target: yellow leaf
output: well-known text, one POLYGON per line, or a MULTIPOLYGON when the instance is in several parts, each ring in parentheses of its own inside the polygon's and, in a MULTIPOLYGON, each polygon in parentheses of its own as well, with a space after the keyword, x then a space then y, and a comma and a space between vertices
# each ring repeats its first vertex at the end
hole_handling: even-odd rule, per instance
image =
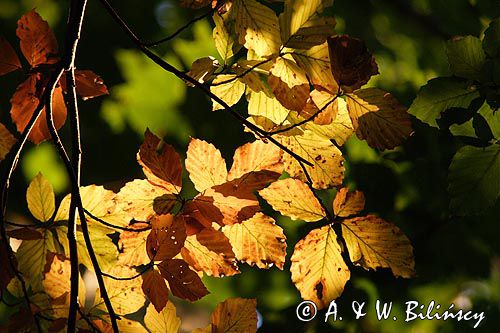
MULTIPOLYGON (((129 231, 125 231, 121 233, 119 239, 118 244, 120 251, 118 258, 118 265, 134 266, 138 266, 148 264, 150 261, 146 251, 146 242, 148 235, 150 231, 146 231, 139 232, 129 231)), ((141 222, 140 224, 134 224, 128 227, 131 228, 139 228, 141 229, 149 225, 141 222)))
MULTIPOLYGON (((303 128, 312 132, 316 135, 325 139, 333 140, 340 146, 344 144, 351 136, 354 132, 353 126, 348 112, 346 103, 342 98, 337 98, 336 102, 337 104, 337 114, 330 124, 324 125, 319 125, 312 122, 308 122, 302 126, 303 128)), ((288 118, 294 123, 296 123, 304 119, 292 119, 288 118)))
POLYGON ((12 147, 16 142, 17 141, 16 139, 5 126, 1 123, 0 124, 0 161, 4 159, 9 152, 12 147))
MULTIPOLYGON (((115 312, 119 315, 124 315, 136 312, 138 310, 145 304, 145 298, 141 287, 142 279, 138 278, 135 279, 122 281, 104 277, 106 288, 115 312)), ((106 273, 116 277, 131 277, 137 275, 137 271, 133 269, 123 266, 114 266, 111 270, 106 273)), ((96 293, 94 304, 89 312, 98 311, 106 311, 106 307, 98 289, 96 293)))
POLYGON ((266 269, 275 264, 279 269, 283 269, 286 253, 286 238, 281 227, 275 224, 274 219, 261 213, 258 213, 251 218, 241 223, 223 227, 223 231, 230 241, 237 259, 246 263, 252 266, 257 264, 257 267, 266 269))
MULTIPOLYGON (((325 189, 342 184, 343 174, 345 169, 343 165, 344 161, 341 151, 327 139, 309 130, 305 130, 302 135, 286 136, 282 135, 276 136, 278 140, 293 152, 309 161, 313 166, 304 165, 312 180, 314 189, 325 189)), ((283 161, 285 165, 285 169, 290 175, 303 181, 307 181, 302 168, 297 160, 290 155, 285 153, 283 157, 283 161)))
POLYGON ((331 226, 329 225, 313 230, 303 239, 296 244, 294 252, 291 258, 291 268, 292 280, 300 292, 301 296, 304 300, 312 300, 320 310, 342 294, 345 284, 350 278, 350 272, 343 259, 341 253, 341 248, 337 240, 337 236, 331 226))
POLYGON ((171 194, 167 194, 163 187, 159 187, 144 179, 137 179, 131 182, 128 182, 125 186, 121 188, 119 193, 116 195, 115 200, 120 207, 122 208, 129 220, 134 219, 137 221, 149 221, 155 214, 165 214, 169 212, 175 204, 176 200, 175 196, 171 194))
POLYGON ((261 91, 259 92, 251 92, 248 96, 248 114, 252 116, 261 116, 266 118, 270 120, 275 124, 281 124, 285 121, 289 114, 291 110, 286 109, 275 97, 271 92, 265 91, 261 91))
POLYGON ((26 196, 28 207, 33 216, 38 220, 42 222, 46 222, 50 220, 55 210, 55 197, 52 186, 44 177, 40 172, 31 182, 27 190, 26 196))
POLYGON ((350 258, 353 263, 367 269, 390 268, 395 276, 407 278, 414 276, 415 274, 414 266, 413 249, 409 240, 398 227, 380 218, 373 215, 349 219, 342 222, 342 232, 347 245, 350 258))
POLYGON ((217 50, 221 57, 224 62, 225 62, 234 56, 234 55, 241 47, 237 42, 237 40, 233 37, 234 33, 231 33, 234 28, 230 26, 235 23, 227 19, 218 13, 213 14, 213 18, 215 25, 213 32, 213 36, 217 50))
POLYGON ((16 257, 18 262, 18 269, 22 274, 26 281, 28 286, 31 286, 33 290, 38 291, 43 290, 42 279, 43 274, 47 260, 47 254, 50 252, 57 253, 55 240, 51 231, 47 229, 44 231, 42 239, 32 240, 24 240, 21 244, 16 253, 16 257))
POLYGON ((304 70, 297 65, 291 56, 288 56, 288 58, 282 57, 277 58, 271 70, 271 74, 268 78, 268 82, 276 98, 282 105, 288 109, 296 111, 300 111, 304 108, 309 97, 310 87, 304 70))
POLYGON ((280 33, 278 19, 273 10, 261 4, 255 0, 234 0, 231 10, 234 16, 236 33, 238 34, 240 44, 244 45, 247 49, 252 50, 260 57, 270 56, 279 52, 280 42, 280 33))
POLYGON ((226 162, 222 157, 220 151, 211 144, 199 139, 191 139, 188 149, 185 163, 189 176, 197 191, 202 192, 211 187, 225 183, 227 178, 227 173, 226 162))
POLYGON ((307 50, 294 50, 292 56, 300 67, 304 70, 312 85, 317 89, 326 90, 332 94, 336 94, 338 92, 339 88, 332 73, 329 52, 327 42, 307 50))
POLYGON ((367 141, 370 146, 381 150, 390 149, 402 144, 404 140, 412 134, 411 121, 405 107, 398 102, 392 95, 378 88, 369 88, 356 91, 347 95, 347 102, 350 116, 358 137, 367 141))
POLYGON ((257 322, 256 299, 231 298, 217 305, 211 317, 213 328, 212 333, 238 333, 242 332, 249 333, 255 333, 257 330, 257 322))
POLYGON ((359 191, 349 192, 348 188, 341 188, 337 193, 334 200, 333 205, 334 212, 336 216, 345 217, 351 216, 356 214, 363 210, 365 205, 365 198, 363 193, 359 191))
POLYGON ((175 333, 179 332, 181 322, 180 318, 176 314, 176 309, 173 303, 172 304, 169 300, 166 305, 159 314, 151 304, 147 308, 146 313, 144 319, 144 323, 151 333, 175 333))
POLYGON ((181 251, 183 259, 191 266, 198 271, 204 271, 207 275, 216 277, 231 276, 240 273, 238 269, 232 248, 226 236, 221 232, 206 229, 196 235, 188 236, 185 241, 184 247, 181 251))
MULTIPOLYGON (((186 74, 200 83, 205 83, 212 79, 214 72, 221 66, 216 59, 210 56, 208 57, 200 58, 193 62, 190 71, 186 74)), ((186 83, 190 86, 193 86, 190 82, 186 83)))
POLYGON ((303 220, 309 222, 319 221, 325 217, 325 212, 317 198, 308 186, 300 180, 291 178, 286 178, 288 179, 279 180, 273 183, 268 187, 260 191, 259 193, 273 208, 275 210, 295 220, 303 220))
POLYGON ((258 140, 251 143, 248 143, 236 149, 233 159, 233 163, 228 175, 228 180, 230 181, 241 177, 250 172, 265 170, 273 171, 281 174, 283 170, 283 166, 281 162, 282 152, 280 148, 275 145, 258 140))
POLYGON ((303 48, 308 48, 325 42, 327 37, 333 34, 333 29, 336 21, 332 18, 321 18, 318 16, 324 9, 333 5, 333 0, 286 0, 284 11, 279 17, 281 32, 281 38, 284 46, 288 47, 303 48))
MULTIPOLYGON (((226 103, 227 105, 232 106, 238 102, 244 94, 245 90, 245 84, 240 81, 235 74, 223 74, 225 75, 220 75, 215 79, 214 79, 210 88, 210 91, 226 103), (214 85, 222 82, 228 82, 218 85, 214 85)), ((216 101, 212 100, 213 106, 213 111, 221 109, 224 109, 224 107, 216 101)))

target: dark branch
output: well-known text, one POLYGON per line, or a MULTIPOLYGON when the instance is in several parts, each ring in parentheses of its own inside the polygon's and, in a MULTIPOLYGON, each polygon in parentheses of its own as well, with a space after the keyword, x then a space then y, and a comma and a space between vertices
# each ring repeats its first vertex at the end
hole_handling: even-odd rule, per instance
POLYGON ((136 229, 119 226, 115 225, 104 220, 94 215, 86 209, 84 209, 85 214, 89 216, 91 218, 108 227, 124 231, 135 232, 141 232, 146 231, 151 229, 151 227, 138 228, 136 229))
POLYGON ((117 277, 103 272, 102 274, 105 276, 114 280, 122 281, 126 281, 133 280, 141 276, 149 270, 152 266, 152 262, 151 262, 143 269, 135 275, 134 275, 130 277, 117 277))

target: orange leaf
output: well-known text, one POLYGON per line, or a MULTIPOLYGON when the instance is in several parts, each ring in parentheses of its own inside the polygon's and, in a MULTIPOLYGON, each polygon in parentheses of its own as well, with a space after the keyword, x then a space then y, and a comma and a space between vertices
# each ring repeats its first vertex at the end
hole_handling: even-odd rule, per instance
POLYGON ((145 174, 151 183, 163 187, 169 193, 179 193, 182 186, 182 167, 179 155, 178 154, 173 147, 167 144, 162 144, 160 138, 159 138, 147 129, 145 133, 145 138, 143 143, 140 148, 138 155, 138 162, 142 167, 145 174))
POLYGON ((16 142, 17 140, 4 125, 0 123, 0 161, 3 160, 10 151, 12 147, 16 142))
POLYGON ((240 147, 234 152, 233 163, 228 175, 228 180, 233 180, 251 172, 265 170, 273 171, 281 174, 283 170, 283 164, 281 163, 281 159, 283 152, 276 146, 259 140, 251 143, 248 143, 240 147))
POLYGON ((257 331, 257 322, 256 299, 231 298, 219 304, 218 304, 211 317, 213 328, 212 332, 217 333, 232 333, 245 332, 252 333, 257 331))
POLYGON ((351 37, 347 35, 342 35, 328 38, 328 43, 332 72, 335 79, 344 92, 351 92, 360 88, 369 81, 372 75, 378 74, 378 67, 373 56, 367 49, 363 41, 359 39, 351 37))
POLYGON ((20 40, 21 51, 31 66, 35 67, 42 64, 52 64, 58 62, 58 45, 55 37, 47 22, 43 20, 39 14, 34 9, 21 17, 18 22, 18 26, 16 33, 20 40))
MULTIPOLYGON (((19 85, 16 90, 10 101, 12 106, 10 111, 12 119, 20 133, 24 131, 38 105, 43 94, 45 80, 41 78, 40 74, 31 74, 27 80, 19 85)), ((67 113, 61 87, 57 86, 54 92, 52 110, 56 129, 60 129, 65 124, 67 113)), ((36 144, 51 138, 46 119, 45 107, 36 122, 28 138, 36 144)))
POLYGON ((195 301, 203 297, 209 293, 205 286, 203 284, 200 278, 195 272, 190 269, 184 260, 176 259, 162 261, 158 266, 162 276, 167 280, 171 291, 174 296, 191 301, 195 301))
POLYGON ((365 198, 363 193, 359 191, 349 192, 348 188, 341 188, 337 193, 334 200, 333 205, 334 212, 336 216, 345 217, 351 216, 356 214, 363 210, 365 205, 365 198))
POLYGON ((151 220, 152 229, 146 241, 146 247, 149 258, 155 261, 161 261, 171 259, 176 256, 184 245, 184 242, 186 238, 186 229, 183 217, 181 216, 174 216, 170 214, 158 215, 151 220))
POLYGON ((144 293, 148 298, 154 306, 157 312, 161 312, 166 305, 168 301, 168 289, 164 279, 161 275, 157 270, 153 268, 142 275, 143 282, 142 285, 142 289, 144 293))
MULTIPOLYGON (((108 90, 101 77, 89 70, 76 70, 75 73, 76 93, 85 100, 100 96, 109 94, 108 90)), ((66 80, 66 75, 63 75, 60 80, 61 85, 65 91, 68 91, 68 88, 66 80)))
POLYGON ((21 68, 22 67, 19 59, 9 42, 2 37, 0 37, 0 76, 11 72, 21 68))
MULTIPOLYGON (((125 231, 120 234, 120 237, 118 243, 120 249, 120 253, 118 258, 118 262, 120 265, 131 266, 137 266, 147 264, 151 261, 150 260, 146 250, 146 241, 148 236, 150 232, 148 231, 139 232, 131 231, 125 231)), ((142 229, 148 226, 146 223, 136 223, 127 227, 133 229, 142 229)))

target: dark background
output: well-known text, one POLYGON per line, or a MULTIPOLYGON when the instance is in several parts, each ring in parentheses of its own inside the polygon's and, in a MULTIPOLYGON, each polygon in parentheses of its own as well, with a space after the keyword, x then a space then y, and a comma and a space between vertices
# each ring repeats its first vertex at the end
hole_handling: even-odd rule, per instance
MULTIPOLYGON (((290 281, 289 262, 283 272, 275 268, 265 271, 244 267, 240 276, 220 279, 204 279, 212 294, 194 305, 178 304, 184 329, 205 326, 207 317, 217 302, 233 296, 257 298, 259 311, 263 318, 262 332, 411 332, 471 332, 473 323, 449 321, 418 321, 403 323, 404 301, 417 300, 424 304, 434 300, 446 308, 452 303, 486 313, 487 319, 478 332, 496 332, 500 324, 500 205, 485 211, 483 215, 464 218, 457 217, 448 209, 447 170, 452 156, 462 143, 448 133, 422 124, 414 119, 415 134, 401 147, 393 151, 377 152, 354 137, 343 147, 348 162, 345 183, 364 191, 367 199, 367 211, 376 213, 398 225, 413 242, 418 277, 411 280, 396 279, 388 271, 368 272, 357 268, 338 302, 344 321, 324 323, 324 317, 305 324, 296 320, 295 307, 300 301, 299 294, 290 281), (374 318, 373 303, 377 300, 392 301, 400 319, 379 322, 374 318), (367 301, 368 317, 353 321, 349 305, 352 300, 367 301)), ((231 116, 223 111, 212 112, 209 100, 201 93, 167 73, 140 54, 97 2, 90 0, 77 59, 77 67, 92 70, 102 76, 111 92, 110 96, 80 103, 84 151, 83 184, 103 184, 112 189, 129 180, 142 177, 135 155, 147 126, 184 155, 190 135, 216 144, 228 160, 234 149, 251 138, 231 116)), ((444 46, 446 40, 457 35, 481 35, 491 19, 500 15, 500 2, 496 0, 357 0, 336 0, 331 12, 337 18, 337 32, 362 38, 376 57, 381 74, 369 82, 394 94, 408 107, 419 89, 430 78, 449 75, 444 46)), ((25 198, 26 185, 40 170, 52 183, 60 199, 68 190, 68 179, 52 145, 45 143, 39 146, 28 145, 13 181, 9 205, 10 219, 29 219, 25 198)), ((176 1, 139 1, 124 0, 112 2, 143 39, 151 40, 165 36, 204 11, 181 9, 176 1)), ((35 7, 54 29, 62 47, 68 1, 44 0, 0 0, 0 31, 19 51, 15 30, 17 19, 25 12, 35 7)), ((174 41, 157 48, 158 53, 184 71, 197 58, 217 55, 211 34, 210 21, 200 21, 174 41)), ((9 99, 24 74, 16 72, 0 79, 0 121, 14 131, 9 118, 9 99)), ((286 229, 289 256, 296 242, 308 232, 309 226, 280 217, 278 223, 286 229)), ((66 138, 68 129, 66 125, 61 134, 66 138)))

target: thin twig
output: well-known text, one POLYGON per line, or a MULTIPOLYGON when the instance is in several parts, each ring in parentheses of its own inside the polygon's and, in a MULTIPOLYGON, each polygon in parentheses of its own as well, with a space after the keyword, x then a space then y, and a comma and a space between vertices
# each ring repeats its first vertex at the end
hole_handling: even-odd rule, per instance
MULTIPOLYGON (((247 69, 241 73, 236 75, 232 78, 227 80, 215 83, 211 83, 207 85, 211 87, 219 86, 225 84, 230 83, 236 80, 245 76, 251 72, 255 69, 273 60, 274 60, 274 58, 270 58, 259 62, 247 69)), ((225 73, 221 73, 217 75, 220 75, 225 73)))
MULTIPOLYGON (((110 4, 107 0, 100 0, 100 1, 108 12, 137 47, 148 57, 162 68, 180 78, 192 84, 204 92, 208 96, 221 105, 227 111, 237 119, 246 127, 260 137, 266 137, 267 133, 256 125, 247 120, 246 118, 237 112, 221 99, 210 91, 210 89, 188 75, 180 71, 157 55, 148 48, 143 45, 141 41, 129 27, 128 25, 110 4)), ((268 137, 268 140, 290 155, 308 165, 312 167, 312 163, 303 158, 295 153, 272 137, 268 137)))
POLYGON ((107 273, 103 272, 103 275, 114 280, 122 281, 126 281, 133 280, 141 276, 148 271, 152 267, 152 263, 149 263, 143 270, 137 273, 137 274, 130 277, 117 277, 107 273))
POLYGON ((84 314, 80 307, 78 307, 77 310, 80 315, 84 320, 91 328, 93 332, 100 332, 98 328, 96 327, 95 326, 85 313, 84 314))
POLYGON ((170 35, 157 41, 149 42, 143 42, 142 44, 147 47, 153 47, 158 46, 158 45, 169 41, 175 38, 176 37, 185 30, 195 23, 211 15, 220 7, 223 2, 221 2, 221 4, 202 15, 194 18, 181 27, 173 33, 170 35))
POLYGON ((115 225, 104 220, 94 215, 86 209, 84 207, 84 211, 86 215, 104 225, 112 228, 124 231, 135 232, 141 232, 146 231, 151 229, 151 227, 138 228, 138 229, 129 228, 115 225))

